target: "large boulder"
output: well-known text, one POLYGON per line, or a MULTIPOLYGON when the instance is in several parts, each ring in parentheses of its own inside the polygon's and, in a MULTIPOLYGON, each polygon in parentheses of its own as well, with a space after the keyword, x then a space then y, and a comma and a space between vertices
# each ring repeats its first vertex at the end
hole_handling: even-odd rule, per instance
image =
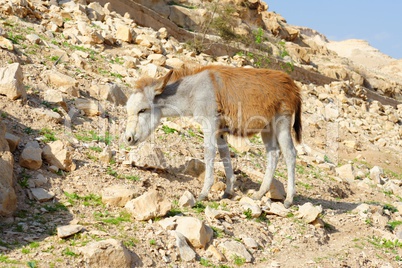
POLYGON ((135 219, 140 220, 147 220, 165 216, 172 206, 170 202, 158 191, 153 189, 142 195, 137 198, 127 202, 125 208, 132 214, 135 219))
POLYGON ((14 161, 12 153, 9 151, 9 147, 7 142, 5 138, 5 133, 6 129, 4 124, 0 120, 0 175, 0 216, 7 216, 11 214, 15 211, 17 204, 17 199, 15 191, 14 186, 13 165, 14 161))
POLYGON ((60 169, 67 171, 71 171, 75 170, 76 166, 72 159, 72 155, 71 148, 65 144, 60 140, 57 140, 46 145, 43 149, 43 154, 42 152, 43 157, 49 164, 57 167, 60 169))
POLYGON ((19 63, 12 63, 4 68, 0 68, 0 94, 6 95, 9 99, 14 100, 21 97, 26 99, 26 92, 25 88, 23 84, 23 75, 22 70, 19 63))

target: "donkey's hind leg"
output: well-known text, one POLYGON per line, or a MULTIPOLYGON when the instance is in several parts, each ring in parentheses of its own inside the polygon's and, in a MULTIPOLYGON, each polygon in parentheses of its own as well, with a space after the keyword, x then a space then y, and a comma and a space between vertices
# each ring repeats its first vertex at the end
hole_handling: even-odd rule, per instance
POLYGON ((280 152, 279 148, 275 134, 275 130, 272 123, 271 123, 261 132, 261 136, 266 149, 267 161, 267 165, 265 174, 263 180, 262 184, 258 192, 253 195, 253 199, 259 200, 267 193, 270 188, 274 175, 275 170, 277 165, 279 156, 280 156, 280 152))
POLYGON ((222 197, 223 198, 230 198, 234 195, 234 190, 233 190, 236 179, 234 175, 228 145, 223 134, 219 134, 217 138, 217 143, 218 149, 221 159, 223 162, 225 171, 226 179, 226 189, 222 197))
POLYGON ((287 195, 286 199, 284 203, 285 207, 288 208, 292 205, 295 192, 295 172, 296 156, 296 152, 293 141, 291 133, 291 129, 292 117, 288 115, 284 115, 277 118, 276 123, 276 128, 277 132, 276 133, 279 144, 287 166, 288 180, 287 191, 287 195))

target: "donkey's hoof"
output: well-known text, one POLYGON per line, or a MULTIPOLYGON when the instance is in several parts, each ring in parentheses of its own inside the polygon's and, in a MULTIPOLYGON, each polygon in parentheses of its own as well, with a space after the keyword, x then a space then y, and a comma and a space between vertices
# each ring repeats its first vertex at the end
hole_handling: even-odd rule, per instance
POLYGON ((198 198, 197 197, 197 201, 201 202, 199 201, 205 201, 207 199, 207 195, 200 194, 198 198))
POLYGON ((233 194, 225 192, 222 197, 222 199, 231 199, 233 196, 233 194))
POLYGON ((293 202, 291 201, 285 200, 284 205, 284 207, 288 209, 289 208, 292 206, 293 202))

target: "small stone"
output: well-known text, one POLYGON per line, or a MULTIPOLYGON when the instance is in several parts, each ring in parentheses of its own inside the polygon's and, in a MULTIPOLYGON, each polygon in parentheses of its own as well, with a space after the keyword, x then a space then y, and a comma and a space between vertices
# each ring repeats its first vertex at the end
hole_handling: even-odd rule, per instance
POLYGON ((244 198, 243 196, 239 202, 239 203, 243 208, 245 210, 250 210, 253 218, 257 218, 261 215, 262 211, 260 207, 255 203, 253 199, 250 198, 245 196, 244 198))
POLYGON ((130 43, 133 39, 133 36, 131 30, 128 26, 121 24, 117 26, 116 33, 116 39, 118 39, 122 41, 130 43))
POLYGON ((166 57, 164 55, 160 54, 150 54, 147 59, 149 60, 154 64, 158 66, 162 66, 165 65, 166 61, 166 57))
POLYGON ((209 245, 207 249, 207 253, 208 252, 218 261, 222 262, 226 261, 226 259, 224 255, 213 245, 209 245))
POLYGON ((42 150, 41 148, 37 148, 30 146, 26 147, 25 147, 20 156, 19 164, 23 167, 33 170, 35 170, 39 169, 42 165, 42 150))
POLYGON ((191 208, 195 206, 196 201, 194 196, 190 191, 186 190, 179 200, 179 206, 183 208, 184 207, 189 207, 191 208))
POLYGON ((184 235, 190 243, 194 248, 205 248, 206 246, 211 240, 213 236, 213 232, 211 228, 203 223, 202 221, 196 218, 187 216, 185 217, 178 217, 176 231, 184 235))
POLYGON ((247 251, 246 247, 241 243, 237 241, 225 241, 227 242, 220 243, 219 246, 223 251, 227 259, 233 259, 233 255, 243 258, 248 263, 252 262, 253 258, 251 254, 247 251))
POLYGON ((370 171, 370 177, 372 181, 376 184, 383 184, 381 177, 384 172, 382 168, 378 166, 374 166, 370 171))
POLYGON ((104 112, 103 108, 99 102, 88 99, 77 98, 74 103, 77 109, 81 110, 88 116, 96 116, 104 112))
POLYGON ((30 189, 31 191, 33 196, 37 201, 41 202, 45 202, 51 200, 55 195, 55 194, 46 190, 42 188, 32 188, 30 189))
POLYGON ((112 153, 111 149, 107 146, 107 148, 106 146, 100 154, 99 153, 99 158, 100 162, 101 162, 105 165, 109 165, 112 158, 112 153))
POLYGON ((258 244, 255 240, 255 239, 248 237, 243 238, 242 240, 247 248, 256 249, 258 249, 259 245, 258 244))
POLYGON ((349 182, 354 181, 355 177, 354 175, 353 168, 352 164, 347 164, 336 168, 335 169, 337 176, 344 180, 348 181, 349 182))
POLYGON ((322 212, 322 208, 320 204, 320 206, 314 206, 312 203, 308 202, 301 206, 299 206, 298 215, 298 217, 304 219, 307 223, 311 223, 315 221, 322 212))
POLYGON ((42 174, 38 174, 36 178, 36 179, 33 180, 35 187, 39 187, 45 185, 47 182, 48 181, 46 177, 45 178, 42 174))
POLYGON ((14 46, 11 40, 8 39, 2 36, 0 36, 0 48, 6 49, 12 51, 14 50, 14 46))
POLYGON ((176 220, 178 218, 174 217, 171 217, 163 219, 159 221, 158 220, 158 224, 165 230, 173 230, 175 229, 177 225, 176 220))
POLYGON ((176 246, 178 247, 181 259, 188 262, 191 261, 195 260, 196 256, 196 254, 194 250, 189 246, 184 235, 179 232, 175 231, 174 230, 174 235, 176 239, 176 246))
POLYGON ((26 98, 26 90, 23 84, 23 74, 22 69, 19 63, 12 63, 3 68, 0 68, 0 94, 6 95, 9 99, 13 100, 17 99, 21 97, 24 99, 26 98))
POLYGON ((165 216, 167 212, 171 209, 171 203, 160 193, 156 190, 151 190, 137 198, 130 201, 126 203, 125 208, 138 220, 147 220, 165 216))
POLYGON ((65 238, 80 232, 83 228, 83 226, 79 225, 66 225, 62 226, 58 226, 57 229, 57 234, 59 238, 65 238))
POLYGON ((270 204, 270 209, 265 211, 269 214, 279 215, 277 216, 285 217, 289 214, 290 210, 286 208, 285 208, 284 204, 277 202, 273 202, 275 203, 270 204))
POLYGON ((5 138, 7 141, 11 152, 14 152, 18 145, 20 141, 20 138, 10 133, 6 133, 5 136, 5 138))
POLYGON ((72 149, 65 144, 60 140, 56 140, 56 141, 48 143, 43 149, 43 156, 46 161, 51 165, 58 167, 60 169, 67 171, 71 171, 75 170, 76 166, 72 159, 72 149))
POLYGON ((101 194, 102 198, 102 202, 109 205, 117 207, 124 207, 127 203, 129 201, 133 199, 135 195, 136 191, 129 189, 127 189, 127 187, 123 185, 114 185, 103 189, 101 194))
POLYGON ((84 247, 78 248, 84 256, 83 260, 87 267, 96 268, 114 267, 125 268, 130 268, 132 263, 132 258, 130 253, 126 247, 124 246, 122 242, 114 239, 101 240, 103 241, 93 242, 88 244, 84 247))

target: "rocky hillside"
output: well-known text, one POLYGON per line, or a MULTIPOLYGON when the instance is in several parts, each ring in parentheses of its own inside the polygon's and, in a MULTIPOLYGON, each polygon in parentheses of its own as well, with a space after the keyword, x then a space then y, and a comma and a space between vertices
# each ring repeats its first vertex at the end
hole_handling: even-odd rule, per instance
POLYGON ((148 1, 115 1, 111 4, 81 1, 0 1, 0 267, 7 267, 357 267, 399 267, 402 260, 402 170, 401 165, 402 107, 396 99, 400 99, 401 63, 382 54, 361 41, 328 42, 324 36, 311 29, 288 25, 280 15, 269 11, 261 1, 225 1, 220 10, 212 1, 152 1, 153 6, 147 6, 148 1), (215 65, 282 68, 295 78, 303 93, 303 143, 297 146, 297 195, 294 206, 288 209, 283 206, 286 184, 286 168, 282 159, 275 174, 276 180, 269 193, 259 202, 248 198, 260 185, 266 165, 261 138, 257 136, 244 140, 229 137, 232 160, 237 178, 235 198, 221 200, 225 178, 222 162, 217 161, 215 167, 216 180, 207 202, 195 202, 203 183, 203 134, 199 125, 190 118, 166 118, 150 139, 137 147, 129 148, 122 142, 126 116, 124 105, 134 84, 141 75, 159 77, 172 68, 179 68, 188 64, 215 65), (146 24, 145 18, 160 22, 167 19, 166 28, 146 24), (230 28, 224 28, 218 22, 231 14, 230 28), (193 43, 174 35, 184 31, 193 43), (275 200, 269 207, 266 203, 268 196, 275 200), (206 53, 220 48, 220 55, 206 53), (189 24, 178 24, 177 17, 189 24), (221 54, 234 49, 239 53, 221 54), (214 27, 205 27, 205 22, 213 23, 214 27), (118 13, 123 6, 128 13, 118 13))

